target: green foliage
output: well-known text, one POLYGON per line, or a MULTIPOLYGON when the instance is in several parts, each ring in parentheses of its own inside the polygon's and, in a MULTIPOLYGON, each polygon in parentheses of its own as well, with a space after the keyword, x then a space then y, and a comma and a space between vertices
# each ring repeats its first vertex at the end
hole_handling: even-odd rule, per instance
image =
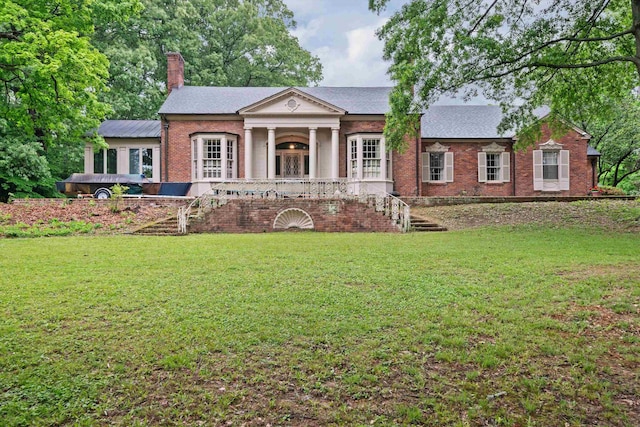
MULTIPOLYGON (((20 140, 38 143, 43 151, 53 146, 57 150, 70 146, 77 147, 84 144, 83 135, 97 126, 110 110, 109 106, 100 100, 100 95, 106 88, 105 83, 108 76, 108 59, 91 45, 90 39, 96 25, 103 26, 108 22, 123 21, 141 8, 138 1, 105 0, 98 2, 91 0, 61 0, 54 2, 26 0, 4 0, 0 8, 0 78, 2 95, 0 99, 0 119, 7 121, 7 133, 20 136, 20 140)), ((42 152, 23 148, 24 142, 18 146, 21 153, 13 155, 25 159, 27 155, 33 157, 27 161, 36 167, 35 175, 44 176, 42 170, 47 168, 47 164, 40 159, 42 152)), ((8 177, 20 193, 28 194, 40 188, 24 182, 24 175, 16 174, 8 177)), ((56 175, 66 168, 56 165, 56 175)))
MULTIPOLYGON (((467 100, 479 94, 500 104, 506 114, 499 130, 519 130, 528 141, 535 132, 535 108, 545 105, 564 114, 572 109, 580 109, 602 117, 614 117, 614 102, 628 97, 632 89, 638 85, 640 73, 640 55, 635 48, 635 43, 640 41, 640 26, 631 22, 640 22, 640 0, 603 2, 599 0, 555 0, 548 2, 527 2, 508 0, 470 2, 463 0, 410 0, 379 30, 378 35, 385 43, 384 57, 392 62, 389 72, 396 84, 391 99, 391 118, 385 132, 392 148, 403 147, 402 135, 413 131, 412 123, 398 116, 420 112, 443 95, 460 96, 467 100)), ((370 9, 380 12, 389 0, 369 0, 370 9)))
POLYGON ((321 79, 321 65, 318 59, 302 48, 290 32, 296 25, 292 13, 282 0, 190 0, 178 2, 167 0, 143 0, 145 10, 141 15, 126 22, 115 22, 98 29, 93 37, 94 44, 110 59, 109 92, 102 93, 102 99, 113 106, 114 116, 124 119, 154 118, 166 95, 166 52, 180 51, 185 60, 185 84, 196 86, 304 86, 316 83, 321 79))
POLYGON ((637 276, 639 249, 636 235, 541 227, 407 235, 373 234, 274 233, 266 235, 197 235, 156 238, 123 236, 103 237, 84 236, 46 239, 0 239, 0 305, 3 315, 0 321, 0 417, 5 425, 226 425, 239 425, 259 419, 265 424, 350 425, 498 425, 499 418, 507 425, 634 425, 635 408, 625 401, 640 388, 637 372, 640 350, 637 276))
POLYGON ((0 118, 0 202, 6 202, 12 197, 39 197, 43 195, 51 196, 55 195, 54 183, 50 174, 47 159, 41 155, 41 146, 33 140, 23 137, 7 134, 3 126, 4 122, 0 118))
POLYGON ((90 233, 102 226, 99 224, 94 224, 83 221, 76 221, 64 222, 54 219, 46 223, 42 222, 31 225, 20 223, 12 225, 2 225, 2 221, 0 221, 0 237, 15 238, 50 237, 55 236, 67 236, 77 234, 85 234, 90 233))
POLYGON ((120 205, 123 199, 123 195, 126 194, 130 187, 120 184, 116 184, 111 187, 111 191, 110 210, 115 213, 120 211, 120 205))

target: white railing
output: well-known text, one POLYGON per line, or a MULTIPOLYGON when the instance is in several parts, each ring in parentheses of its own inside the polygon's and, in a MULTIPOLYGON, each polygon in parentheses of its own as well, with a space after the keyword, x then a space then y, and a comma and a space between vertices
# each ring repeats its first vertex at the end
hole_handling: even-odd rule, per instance
POLYGON ((337 180, 234 180, 218 183, 212 183, 211 189, 194 200, 186 207, 178 208, 178 233, 186 234, 189 219, 193 210, 197 209, 195 216, 199 218, 203 217, 206 212, 226 204, 230 199, 278 199, 297 198, 320 199, 355 199, 372 207, 377 211, 389 217, 394 225, 404 232, 408 231, 410 227, 410 208, 405 202, 381 189, 378 184, 372 184, 362 181, 349 181, 345 179, 337 180))

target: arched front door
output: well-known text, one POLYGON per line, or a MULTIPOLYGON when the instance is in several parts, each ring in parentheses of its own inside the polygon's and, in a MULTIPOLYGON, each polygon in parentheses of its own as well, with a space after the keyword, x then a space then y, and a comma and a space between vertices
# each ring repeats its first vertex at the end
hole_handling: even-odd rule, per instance
POLYGON ((309 149, 308 144, 297 142, 287 142, 276 145, 276 176, 283 179, 299 179, 303 178, 309 174, 309 149))

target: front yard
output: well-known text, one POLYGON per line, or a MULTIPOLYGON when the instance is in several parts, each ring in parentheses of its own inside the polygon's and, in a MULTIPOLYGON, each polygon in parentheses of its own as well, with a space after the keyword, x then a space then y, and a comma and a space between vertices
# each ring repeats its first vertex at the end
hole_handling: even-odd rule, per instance
POLYGON ((407 235, 290 233, 259 235, 195 235, 165 238, 116 236, 0 240, 0 417, 7 426, 46 425, 385 425, 402 424, 441 425, 573 426, 586 425, 635 426, 640 418, 640 244, 637 234, 529 225, 407 235))

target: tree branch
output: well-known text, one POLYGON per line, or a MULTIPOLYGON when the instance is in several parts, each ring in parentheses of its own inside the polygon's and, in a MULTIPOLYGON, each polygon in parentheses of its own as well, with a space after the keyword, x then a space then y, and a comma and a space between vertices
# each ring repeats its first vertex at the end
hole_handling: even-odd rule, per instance
POLYGON ((487 8, 485 12, 476 22, 473 27, 469 30, 467 34, 468 36, 475 32, 475 31, 480 24, 488 15, 491 10, 495 6, 498 1, 499 0, 494 0, 492 4, 487 8))

